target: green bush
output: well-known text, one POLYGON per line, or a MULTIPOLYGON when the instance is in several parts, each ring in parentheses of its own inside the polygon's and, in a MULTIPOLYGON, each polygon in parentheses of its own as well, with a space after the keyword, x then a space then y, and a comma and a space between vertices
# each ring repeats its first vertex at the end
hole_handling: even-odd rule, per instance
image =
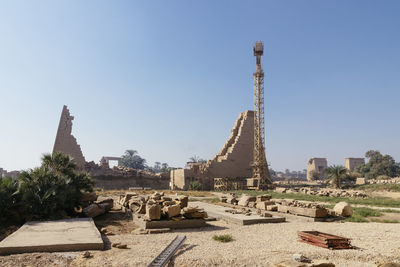
POLYGON ((220 242, 225 243, 233 241, 233 239, 231 235, 227 234, 223 235, 215 235, 213 236, 213 240, 220 242))
POLYGON ((197 181, 194 181, 190 182, 189 186, 189 190, 195 190, 193 191, 197 190, 200 190, 201 184, 197 181))
MULTIPOLYGON (((94 183, 87 173, 77 173, 77 167, 70 157, 57 152, 50 155, 44 155, 42 159, 42 165, 37 168, 22 172, 18 179, 18 190, 12 194, 8 193, 4 198, 6 202, 15 199, 15 206, 22 219, 26 221, 37 219, 54 219, 61 218, 67 215, 75 215, 74 208, 78 206, 83 191, 93 191, 93 187, 94 183)), ((6 213, 5 220, 10 220, 12 217, 6 213)), ((16 188, 11 186, 9 192, 16 188)))
POLYGON ((1 213, 0 219, 0 223, 4 223, 12 221, 20 221, 19 212, 18 214, 18 209, 20 202, 20 196, 18 193, 18 181, 11 178, 0 178, 0 215, 1 213))

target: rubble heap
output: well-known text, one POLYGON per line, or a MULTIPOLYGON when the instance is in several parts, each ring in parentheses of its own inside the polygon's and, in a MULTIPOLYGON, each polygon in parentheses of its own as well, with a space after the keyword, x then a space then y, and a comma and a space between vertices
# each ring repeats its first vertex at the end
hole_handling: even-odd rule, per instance
POLYGON ((274 190, 279 193, 300 193, 319 196, 326 196, 339 197, 360 198, 366 198, 369 196, 363 192, 350 190, 331 189, 319 188, 302 187, 298 188, 290 188, 290 189, 282 187, 279 187, 274 190))
MULTIPOLYGON (((266 217, 273 216, 267 212, 274 211, 285 213, 289 213, 295 215, 305 216, 314 218, 318 218, 351 216, 351 212, 343 213, 344 208, 340 209, 340 207, 333 209, 328 209, 317 203, 312 202, 300 201, 292 199, 274 199, 269 195, 251 196, 244 194, 239 198, 231 193, 230 194, 224 195, 220 197, 220 202, 238 206, 242 210, 238 211, 227 210, 226 212, 235 213, 250 214, 252 210, 248 208, 257 209, 257 214, 266 217)), ((350 210, 349 204, 345 203, 346 210, 350 210)))
POLYGON ((151 195, 140 195, 134 192, 130 192, 123 195, 121 195, 119 199, 119 204, 124 207, 129 209, 139 218, 141 218, 146 221, 169 220, 177 221, 195 219, 203 219, 207 218, 207 213, 202 209, 194 207, 188 207, 188 196, 167 196, 162 192, 156 192, 151 195))

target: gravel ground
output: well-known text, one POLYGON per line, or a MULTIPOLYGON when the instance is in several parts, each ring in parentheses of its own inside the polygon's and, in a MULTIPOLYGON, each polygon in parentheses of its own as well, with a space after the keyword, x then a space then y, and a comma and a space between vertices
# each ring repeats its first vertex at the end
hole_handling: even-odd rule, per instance
POLYGON ((111 242, 126 242, 130 249, 124 250, 113 249, 103 252, 97 252, 93 258, 88 260, 76 260, 71 263, 78 265, 99 266, 99 262, 104 266, 143 266, 147 264, 178 234, 184 234, 188 237, 184 247, 174 259, 175 266, 271 266, 275 263, 284 260, 290 260, 295 253, 300 253, 313 260, 320 259, 325 259, 336 264, 336 266, 374 266, 378 263, 391 261, 400 262, 400 228, 397 224, 361 223, 332 223, 310 222, 291 222, 276 224, 263 224, 247 226, 230 225, 222 221, 212 222, 213 227, 190 231, 182 230, 167 234, 110 236, 111 242), (317 230, 351 238, 352 245, 358 248, 353 250, 330 250, 303 243, 297 242, 297 234, 298 230, 317 230), (235 240, 229 243, 220 243, 211 239, 214 234, 231 234, 235 240))
POLYGON ((187 236, 186 242, 173 259, 171 266, 271 266, 275 263, 285 260, 291 260, 294 253, 299 253, 313 260, 327 260, 339 266, 375 266, 379 263, 388 262, 400 262, 400 228, 398 224, 371 223, 309 222, 293 217, 288 217, 288 222, 277 224, 262 224, 246 226, 241 226, 220 221, 210 222, 211 226, 200 229, 184 230, 176 230, 170 233, 146 235, 136 235, 129 233, 118 233, 114 235, 105 237, 106 245, 106 251, 91 251, 92 258, 82 258, 83 252, 63 253, 37 253, 14 255, 0 257, 0 266, 132 266, 145 266, 178 234, 187 236), (351 238, 351 243, 358 249, 348 250, 330 250, 303 243, 297 241, 297 232, 301 230, 316 230, 351 238), (231 234, 235 240, 229 243, 222 243, 212 240, 212 236, 216 234, 231 234), (111 248, 110 243, 121 242, 128 245, 128 249, 111 248))

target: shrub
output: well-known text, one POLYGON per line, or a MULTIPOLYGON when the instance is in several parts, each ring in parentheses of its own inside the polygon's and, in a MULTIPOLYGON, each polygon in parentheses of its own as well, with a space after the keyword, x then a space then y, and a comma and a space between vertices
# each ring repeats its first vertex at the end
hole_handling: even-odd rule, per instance
POLYGON ((215 235, 213 236, 213 240, 220 242, 225 243, 233 241, 233 239, 231 235, 227 234, 223 235, 215 235))
MULTIPOLYGON (((63 217, 74 214, 74 207, 78 206, 83 191, 93 191, 93 182, 87 173, 78 173, 76 166, 70 157, 57 152, 50 155, 44 155, 42 159, 42 165, 38 168, 22 172, 18 179, 15 183, 19 183, 18 190, 12 193, 16 185, 7 183, 9 189, 5 197, 0 199, 13 203, 16 209, 12 210, 17 212, 21 215, 22 219, 28 221, 34 219, 54 219, 63 217)), ((13 217, 9 213, 2 217, 6 220, 11 220, 13 217)))
POLYGON ((20 196, 18 193, 18 181, 11 178, 0 178, 0 215, 1 213, 0 219, 0 223, 11 222, 7 220, 12 220, 17 222, 21 220, 18 213, 18 208, 20 200, 20 196))
POLYGON ((197 181, 194 181, 190 182, 189 186, 189 190, 199 190, 201 186, 201 184, 197 181))

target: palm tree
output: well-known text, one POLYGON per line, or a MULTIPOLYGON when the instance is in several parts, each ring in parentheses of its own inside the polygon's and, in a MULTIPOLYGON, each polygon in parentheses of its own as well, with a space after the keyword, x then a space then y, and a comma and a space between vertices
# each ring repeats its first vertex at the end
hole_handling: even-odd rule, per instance
POLYGON ((44 154, 42 158, 42 168, 46 169, 46 171, 48 171, 66 175, 69 175, 75 171, 77 166, 71 157, 60 152, 57 152, 57 151, 52 154, 44 154))
POLYGON ((345 177, 347 173, 347 169, 345 167, 338 165, 334 165, 325 169, 325 172, 326 178, 331 179, 331 181, 336 188, 340 188, 341 186, 341 182, 345 177))

